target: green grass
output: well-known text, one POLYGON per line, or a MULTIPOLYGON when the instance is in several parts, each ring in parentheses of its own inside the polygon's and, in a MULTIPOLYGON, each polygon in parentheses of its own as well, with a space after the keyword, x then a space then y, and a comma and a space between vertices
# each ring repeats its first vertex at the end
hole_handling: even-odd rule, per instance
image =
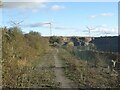
POLYGON ((75 51, 75 56, 82 60, 86 60, 92 63, 94 63, 95 59, 96 59, 95 54, 94 52, 90 51, 75 51))

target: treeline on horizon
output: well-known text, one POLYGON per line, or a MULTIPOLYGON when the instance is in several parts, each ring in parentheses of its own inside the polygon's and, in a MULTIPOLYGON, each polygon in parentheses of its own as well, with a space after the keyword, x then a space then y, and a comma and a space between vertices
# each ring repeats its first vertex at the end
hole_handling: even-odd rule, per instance
MULTIPOLYGON (((95 37, 90 37, 93 38, 92 41, 89 42, 89 44, 94 44, 94 45, 98 51, 111 52, 120 52, 120 35, 118 36, 109 36, 95 37)), ((86 37, 73 36, 69 37, 71 36, 65 38, 71 38, 71 40, 72 42, 77 44, 77 42, 82 42, 80 41, 85 42, 85 39, 86 37)), ((55 39, 59 39, 57 38, 60 37, 64 38, 64 36, 55 36, 58 37, 55 39)), ((61 40, 56 41, 59 43, 60 41, 61 40)))
MULTIPOLYGON (((101 36, 103 37, 90 37, 93 39, 89 42, 89 46, 92 45, 94 45, 98 51, 111 52, 120 52, 120 51, 119 47, 120 49, 119 45, 120 41, 120 36, 103 36, 105 37, 101 36)), ((53 44, 53 41, 59 44, 61 44, 62 41, 61 38, 67 38, 71 40, 67 42, 73 42, 74 44, 74 46, 82 46, 77 43, 79 42, 83 43, 81 42, 85 43, 86 42, 85 38, 90 38, 88 37, 73 36, 69 37, 71 36, 68 37, 62 36, 54 36, 50 37, 50 44, 52 42, 53 44)))
MULTIPOLYGON (((120 35, 118 36, 108 36, 94 37, 91 38, 95 38, 89 43, 92 43, 96 46, 97 50, 108 52, 119 52, 120 51, 119 47, 120 39, 120 35)), ((49 40, 48 42, 52 43, 50 42, 55 41, 54 39, 58 40, 56 42, 59 44, 61 44, 61 42, 60 37, 65 38, 63 37, 71 38, 75 38, 77 41, 79 37, 80 38, 79 36, 68 36, 70 37, 64 36, 51 36, 50 39, 50 41, 49 38, 50 37, 44 38, 44 36, 41 36, 40 33, 36 32, 34 32, 40 35, 42 39, 44 39, 49 40)), ((27 37, 27 34, 23 34, 23 33, 20 29, 20 32, 25 36, 23 37, 27 37)), ((34 31, 30 31, 29 34, 33 32, 34 31)), ((5 26, 4 30, 6 28, 5 26)), ((11 29, 10 27, 9 30, 11 29)), ((75 40, 74 42, 76 42, 75 40)))

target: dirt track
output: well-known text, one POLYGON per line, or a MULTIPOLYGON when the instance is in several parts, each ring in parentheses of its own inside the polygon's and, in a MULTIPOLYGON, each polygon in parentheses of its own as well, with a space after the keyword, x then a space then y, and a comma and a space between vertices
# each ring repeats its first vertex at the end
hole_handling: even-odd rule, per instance
POLYGON ((63 71, 63 67, 62 62, 58 57, 59 50, 57 49, 56 48, 56 53, 54 55, 55 65, 55 69, 56 81, 59 82, 60 82, 61 86, 59 87, 64 88, 76 88, 76 86, 71 80, 66 77, 63 71))

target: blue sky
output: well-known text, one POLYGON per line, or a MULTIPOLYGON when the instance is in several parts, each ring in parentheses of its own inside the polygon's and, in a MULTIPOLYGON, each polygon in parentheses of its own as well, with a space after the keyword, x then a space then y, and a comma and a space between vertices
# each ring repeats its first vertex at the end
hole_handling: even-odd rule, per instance
POLYGON ((118 34, 118 3, 116 2, 35 2, 29 3, 21 2, 23 3, 17 2, 18 3, 12 2, 6 3, 4 3, 4 5, 2 9, 2 26, 8 26, 8 27, 12 26, 10 22, 10 21, 19 22, 23 20, 23 21, 20 25, 23 32, 27 32, 31 31, 31 30, 40 32, 42 35, 43 36, 49 36, 50 34, 50 29, 49 24, 44 24, 50 22, 52 25, 52 35, 63 36, 103 36, 107 35, 114 36, 118 34), (88 32, 88 28, 92 29, 91 30, 90 35, 88 32))

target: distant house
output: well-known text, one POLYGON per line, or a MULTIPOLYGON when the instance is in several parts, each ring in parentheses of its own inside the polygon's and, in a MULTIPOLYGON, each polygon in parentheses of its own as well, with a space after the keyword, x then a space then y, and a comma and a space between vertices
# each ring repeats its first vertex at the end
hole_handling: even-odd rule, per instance
POLYGON ((80 41, 80 46, 85 46, 85 43, 82 41, 80 41))
POLYGON ((66 37, 61 37, 61 43, 62 45, 68 43, 66 42, 70 42, 70 39, 66 37))
POLYGON ((71 40, 69 38, 65 37, 63 37, 62 41, 65 42, 69 42, 71 40))
POLYGON ((64 42, 63 46, 67 46, 68 42, 64 42))
POLYGON ((62 40, 62 45, 65 46, 70 42, 70 38, 66 37, 62 37, 61 42, 62 40))
POLYGON ((71 46, 88 46, 89 44, 93 39, 92 37, 61 37, 62 44, 60 45, 66 46, 70 44, 71 42, 71 46))
POLYGON ((74 42, 74 46, 80 46, 80 42, 78 41, 76 42, 74 42))
POLYGON ((85 37, 85 46, 88 46, 89 44, 93 39, 92 37, 85 37))

